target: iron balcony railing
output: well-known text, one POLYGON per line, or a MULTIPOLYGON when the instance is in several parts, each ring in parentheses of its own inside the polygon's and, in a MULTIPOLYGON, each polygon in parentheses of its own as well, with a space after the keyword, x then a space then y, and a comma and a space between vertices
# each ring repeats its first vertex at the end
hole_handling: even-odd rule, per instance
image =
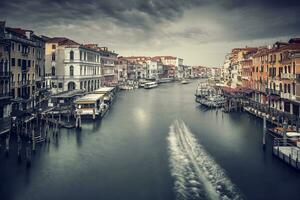
POLYGON ((278 90, 266 88, 266 92, 267 94, 271 94, 280 96, 280 91, 278 90))
POLYGON ((8 77, 10 76, 11 72, 0 72, 0 76, 1 78, 8 77))
POLYGON ((287 93, 281 92, 280 95, 281 98, 291 100, 296 100, 296 96, 289 93, 287 93))
POLYGON ((281 73, 280 78, 285 79, 295 79, 296 78, 296 74, 288 73, 281 73))

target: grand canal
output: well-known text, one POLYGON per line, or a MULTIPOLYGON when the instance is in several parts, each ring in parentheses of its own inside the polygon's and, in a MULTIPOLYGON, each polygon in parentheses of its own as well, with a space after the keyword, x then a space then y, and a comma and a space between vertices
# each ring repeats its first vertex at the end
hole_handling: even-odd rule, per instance
POLYGON ((39 146, 35 154, 30 168, 26 168, 25 162, 18 163, 15 149, 11 152, 9 158, 5 157, 1 146, 0 163, 0 199, 7 200, 42 200, 65 199, 138 200, 200 199, 297 199, 299 195, 300 173, 292 169, 281 161, 272 156, 271 149, 272 140, 268 136, 266 151, 262 149, 262 121, 244 113, 224 114, 220 111, 210 110, 200 107, 195 103, 193 95, 196 87, 196 81, 187 85, 176 83, 161 85, 157 88, 150 90, 141 89, 127 92, 120 92, 112 108, 103 120, 95 123, 89 122, 83 122, 83 126, 81 131, 61 129, 58 140, 52 139, 49 145, 39 146))

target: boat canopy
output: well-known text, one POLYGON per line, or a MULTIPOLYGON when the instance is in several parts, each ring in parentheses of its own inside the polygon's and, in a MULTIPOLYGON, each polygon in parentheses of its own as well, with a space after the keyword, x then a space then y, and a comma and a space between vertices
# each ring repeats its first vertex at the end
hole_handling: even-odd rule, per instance
POLYGON ((110 92, 114 90, 116 88, 114 87, 104 87, 100 88, 94 91, 93 93, 98 94, 105 94, 110 92))
POLYGON ((87 95, 86 95, 82 97, 77 100, 76 99, 76 104, 89 104, 94 103, 99 100, 103 98, 104 94, 89 94, 87 95))

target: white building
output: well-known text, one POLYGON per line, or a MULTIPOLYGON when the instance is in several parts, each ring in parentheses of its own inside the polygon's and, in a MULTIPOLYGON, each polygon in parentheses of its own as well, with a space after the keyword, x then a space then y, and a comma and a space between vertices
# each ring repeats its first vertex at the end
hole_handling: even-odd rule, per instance
POLYGON ((68 91, 76 89, 82 89, 86 91, 92 91, 99 88, 101 84, 101 55, 99 51, 86 47, 66 38, 51 38, 46 41, 46 61, 45 66, 47 85, 51 87, 52 94, 58 93, 64 91, 68 91))
POLYGON ((172 56, 155 56, 157 57, 153 57, 153 59, 159 61, 164 65, 171 66, 175 66, 175 76, 180 79, 184 77, 184 70, 183 59, 181 58, 176 57, 172 56))
POLYGON ((158 79, 158 62, 154 60, 150 59, 146 61, 147 65, 147 78, 150 79, 158 79))

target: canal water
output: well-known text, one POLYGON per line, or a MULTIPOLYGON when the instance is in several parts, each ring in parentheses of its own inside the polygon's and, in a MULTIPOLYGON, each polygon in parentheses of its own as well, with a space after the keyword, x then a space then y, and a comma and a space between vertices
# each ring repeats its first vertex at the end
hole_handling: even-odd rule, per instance
POLYGON ((281 161, 272 156, 271 148, 272 140, 268 136, 266 150, 262 150, 262 121, 245 113, 237 113, 227 114, 214 110, 208 110, 198 105, 194 100, 194 94, 197 82, 189 84, 172 83, 161 85, 157 88, 149 90, 142 89, 120 93, 114 103, 113 107, 101 122, 84 122, 81 131, 61 129, 58 140, 52 139, 49 145, 38 146, 37 151, 34 155, 31 167, 27 168, 24 161, 18 163, 15 148, 10 152, 9 158, 4 156, 3 146, 0 147, 0 200, 51 200, 55 199, 124 200, 221 199, 273 199, 299 199, 300 173, 291 168, 281 161))

